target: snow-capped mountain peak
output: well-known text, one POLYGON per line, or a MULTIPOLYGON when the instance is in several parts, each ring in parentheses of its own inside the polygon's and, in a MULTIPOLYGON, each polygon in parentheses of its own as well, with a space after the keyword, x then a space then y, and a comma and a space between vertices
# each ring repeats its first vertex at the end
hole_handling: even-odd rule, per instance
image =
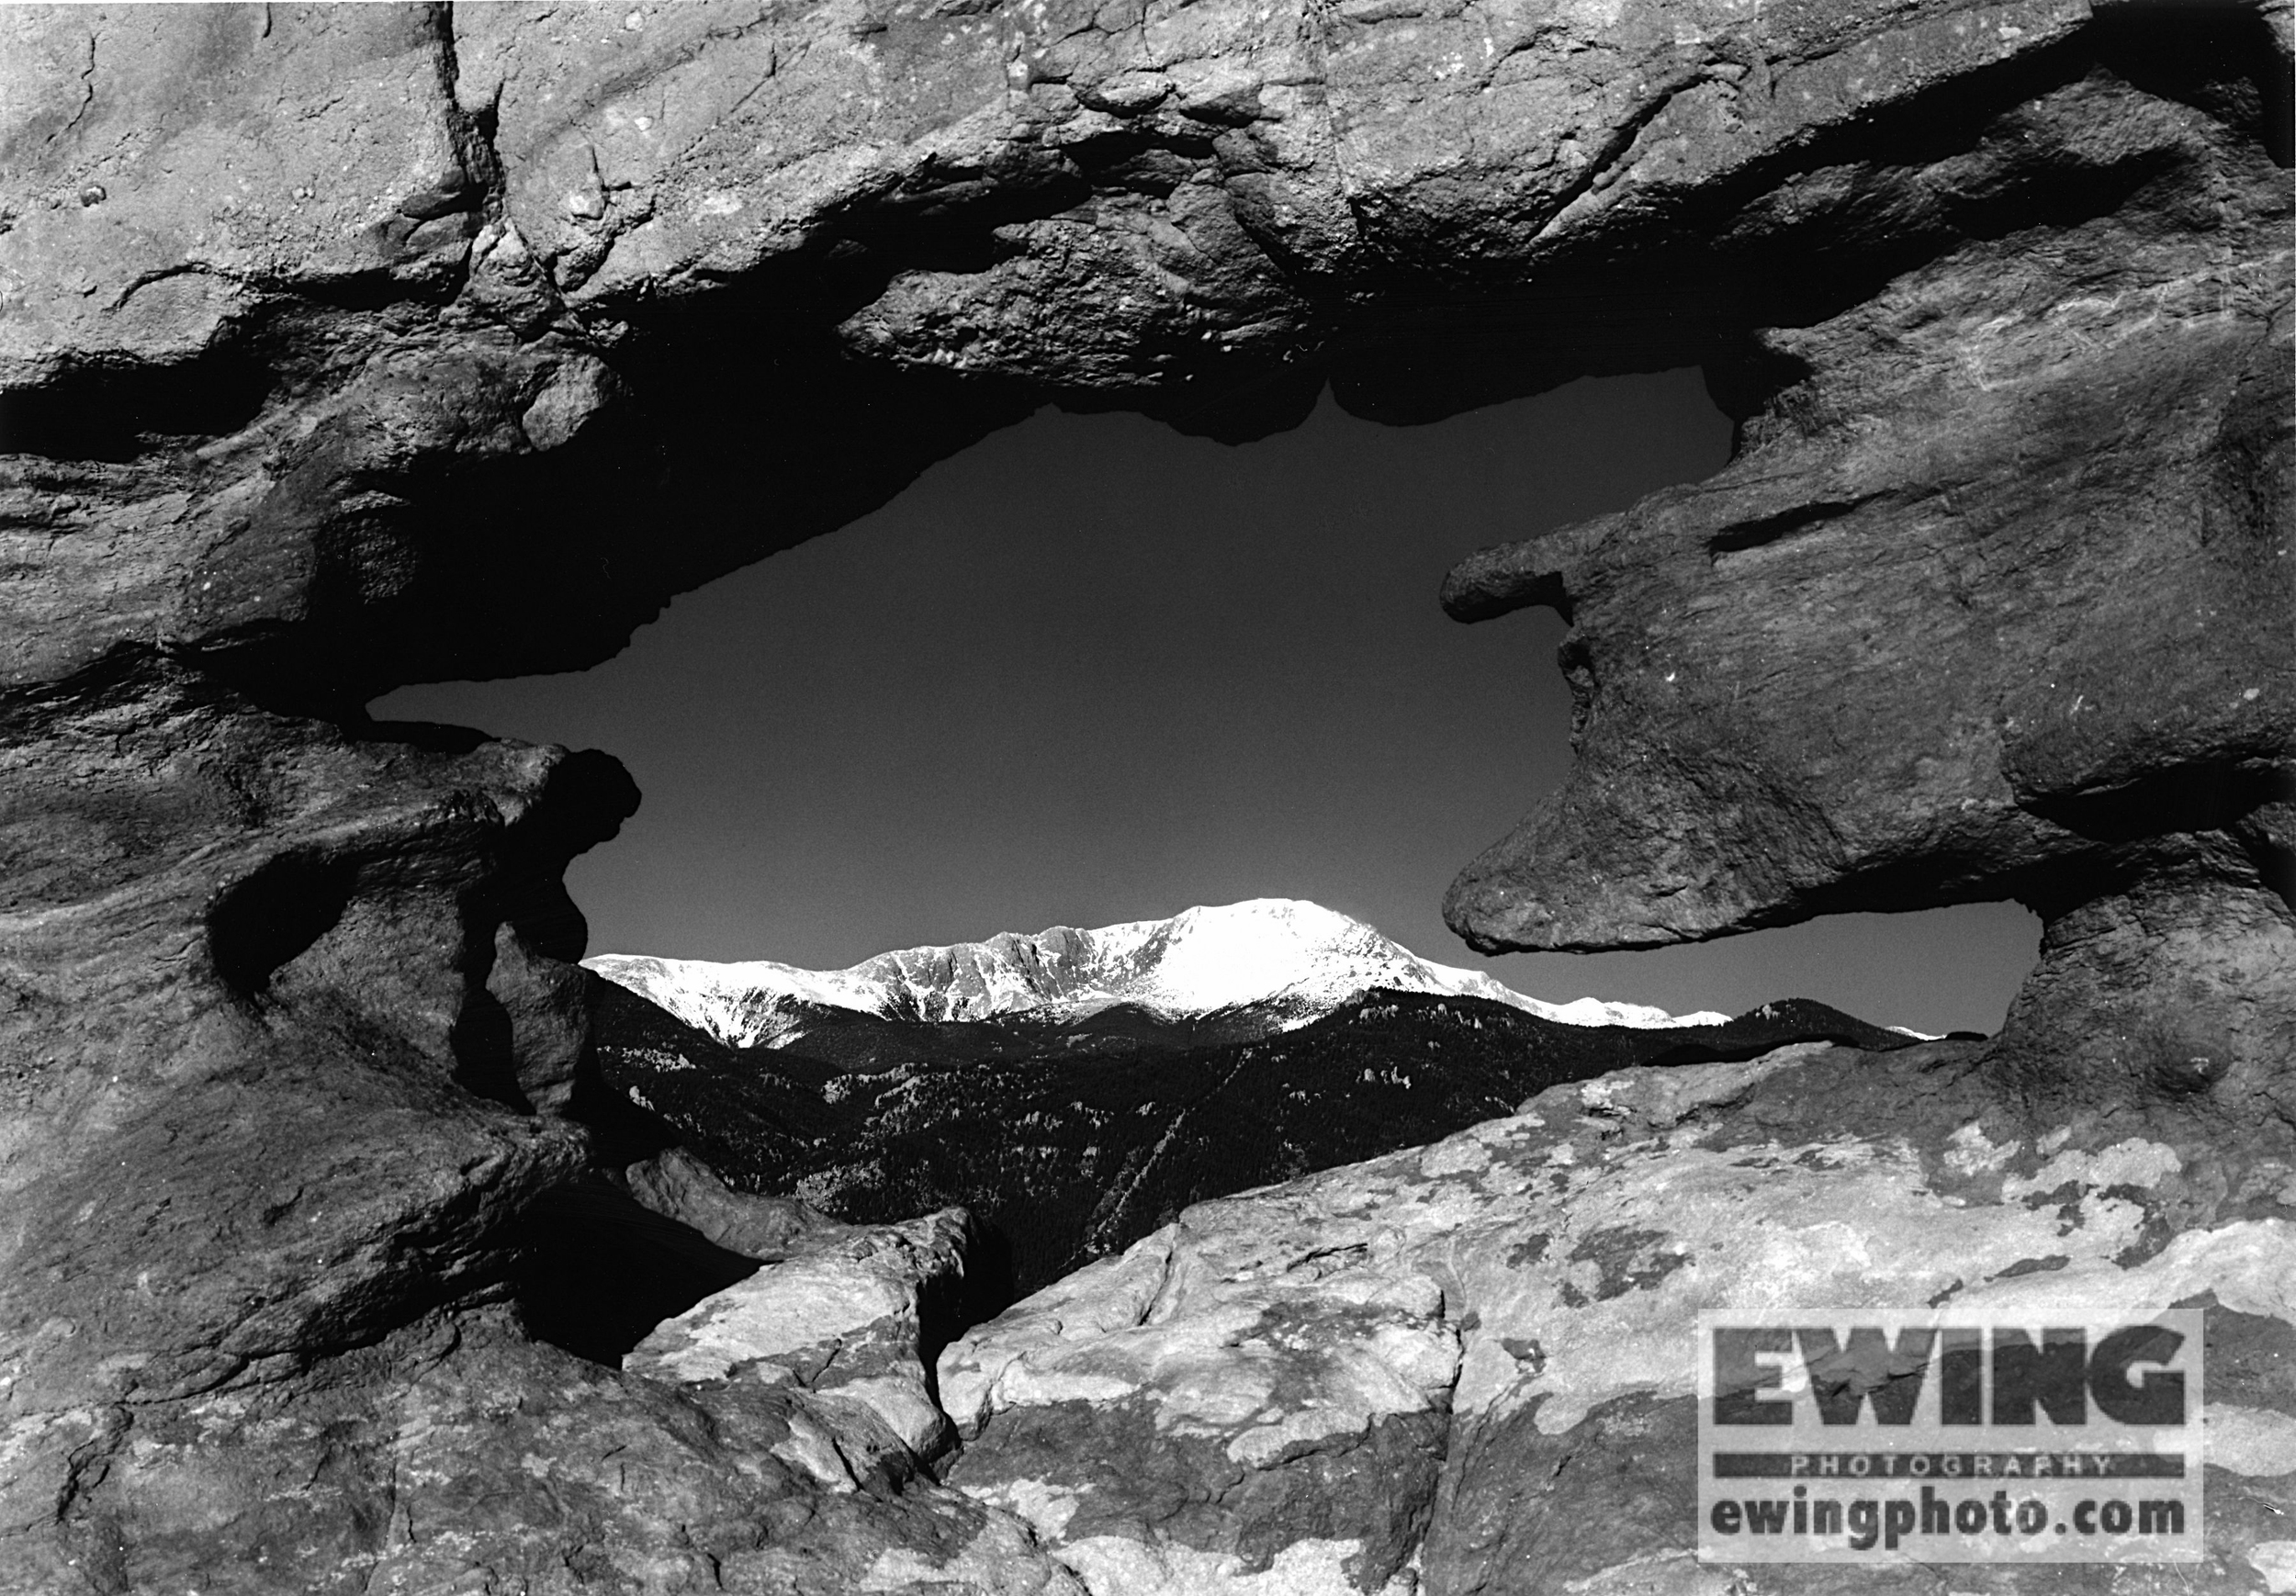
POLYGON ((1421 958, 1362 923, 1305 900, 1256 899, 1232 905, 1189 909, 1169 919, 1132 922, 1095 929, 1055 927, 1032 935, 1004 933, 980 942, 890 951, 841 971, 817 972, 771 961, 723 963, 612 953, 589 959, 586 965, 731 1046, 771 1046, 801 1025, 809 1007, 843 1008, 891 1019, 971 1021, 1020 1016, 1059 1023, 1125 1004, 1173 1017, 1253 1006, 1269 1013, 1270 1028, 1292 1028, 1373 988, 1455 995, 1499 1002, 1570 1025, 1664 1027, 1720 1023, 1728 1017, 1708 1012, 1675 1017, 1652 1007, 1586 998, 1558 1006, 1518 994, 1480 972, 1441 965, 1421 958))

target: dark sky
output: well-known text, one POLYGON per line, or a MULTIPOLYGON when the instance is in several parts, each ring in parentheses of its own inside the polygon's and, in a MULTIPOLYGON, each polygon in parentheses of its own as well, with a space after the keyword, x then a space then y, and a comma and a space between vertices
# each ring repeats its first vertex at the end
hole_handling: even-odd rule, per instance
POLYGON ((1884 1024, 1995 1029, 2037 945, 2032 917, 2002 905, 1904 916, 1863 916, 1653 954, 1474 956, 1442 926, 1438 903, 1452 873, 1560 780, 1568 765, 1568 693, 1553 658, 1561 623, 1543 611, 1465 627, 1443 616, 1435 598, 1445 569, 1463 553, 1602 512, 1724 464, 1729 432, 1694 373, 1599 379, 1413 429, 1358 421, 1327 399, 1299 430, 1239 448, 1182 436, 1138 416, 1041 413, 940 465, 879 513, 681 598, 615 660, 586 673, 401 690, 374 705, 377 716, 464 723, 515 737, 610 749, 629 766, 646 803, 617 840, 577 861, 568 880, 591 925, 591 950, 841 967, 884 950, 1063 924, 1095 926, 1265 894, 1310 898, 1367 921, 1426 957, 1477 967, 1541 998, 1599 996, 1736 1012, 1773 997, 1815 996, 1884 1024))

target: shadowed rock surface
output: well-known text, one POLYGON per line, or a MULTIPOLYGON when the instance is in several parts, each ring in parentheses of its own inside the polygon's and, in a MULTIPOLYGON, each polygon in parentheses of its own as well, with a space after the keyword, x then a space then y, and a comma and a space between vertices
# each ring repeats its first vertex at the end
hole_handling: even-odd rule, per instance
MULTIPOLYGON (((612 759, 366 723, 358 705, 400 682, 587 666, 681 590, 852 518, 952 449, 1041 402, 1137 408, 1231 439, 1296 421, 1326 379, 1358 413, 1409 421, 1593 372, 1704 363, 1744 445, 1724 478, 1470 568, 1456 604, 1568 603, 1585 712, 1579 775, 1550 815, 1469 873, 1454 917, 1486 944, 1634 945, 1848 909, 2017 894, 2049 921, 2043 961, 1977 1076, 2033 1115, 2107 1115, 2212 1175, 2159 1210, 2166 1232, 2219 1230, 2288 1163, 2290 1022, 2288 5, 1834 4, 933 5, 827 0, 815 6, 6 7, 0 20, 0 1590, 229 1590, 1076 1589, 1020 1513, 895 1469, 833 1485, 782 1456, 808 1399, 771 1382, 665 1384, 537 1343, 522 1315, 566 1282, 564 1214, 606 1211, 606 1174, 655 1152, 599 1110, 564 861, 611 835, 636 798, 612 759)), ((1433 1407, 1397 1395, 1375 1450, 1390 1472, 1364 1556, 1384 1567, 1417 1534, 1433 1407)), ((1199 1526, 1203 1555, 1331 1565, 1337 1533, 1199 1526)), ((1365 1334, 1433 1335, 1432 1306, 1418 1287, 1365 1307, 1365 1334)), ((648 1291, 689 1293, 731 1264, 686 1240, 648 1291)), ((1431 1530, 1424 1583, 1469 1590, 1484 1564, 1431 1530)), ((1269 1500, 1309 1500, 1322 1478, 1303 1460, 1269 1500)))

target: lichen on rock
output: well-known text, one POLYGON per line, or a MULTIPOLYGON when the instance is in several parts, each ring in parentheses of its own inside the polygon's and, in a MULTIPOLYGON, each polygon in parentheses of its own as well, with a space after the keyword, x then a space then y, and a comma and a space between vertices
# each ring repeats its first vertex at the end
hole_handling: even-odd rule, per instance
MULTIPOLYGON (((1408 1568, 1428 1591, 1703 1589, 1694 1550, 1696 1315, 1721 1309, 1879 1308, 1948 1301, 1975 1312, 2207 1305, 2212 1344, 2252 1342, 2281 1350, 2211 1366, 2211 1480, 2209 1545, 2226 1591, 2272 1564, 2271 1525, 2296 1487, 2296 1397, 2279 1361, 2296 1349, 2296 1190, 2224 1189, 2244 1161, 2200 1141, 2116 1140, 2101 1126, 2024 1135, 2010 1104, 1987 1101, 1972 1044, 1935 1043, 1881 1057, 1823 1046, 1789 1048, 1756 1062, 1630 1071, 1544 1092, 1523 1110, 1440 1142, 1191 1208, 1174 1226, 974 1329, 941 1354, 940 1389, 969 1440, 951 1482, 1029 1520, 1053 1556, 1080 1569, 1191 1567, 1199 1590, 1373 1591, 1408 1568), (1302 1570, 1334 1534, 1319 1510, 1345 1503, 1356 1545, 1311 1578, 1302 1570), (1400 1458, 1390 1436, 1414 1389, 1435 1444, 1400 1458), (1362 1323, 1364 1305, 1440 1304, 1437 1315, 1362 1323), (1265 1479, 1311 1460, 1323 1471, 1311 1493, 1265 1479), (1303 1372, 1287 1383, 1262 1374, 1278 1357, 1303 1372), (1279 1547, 1306 1547, 1281 1585, 1279 1547)), ((1767 1568, 1781 1590, 1847 1590, 1897 1578, 1885 1569, 1767 1568)), ((1161 1589, 1128 1572, 1106 1590, 1161 1589)))

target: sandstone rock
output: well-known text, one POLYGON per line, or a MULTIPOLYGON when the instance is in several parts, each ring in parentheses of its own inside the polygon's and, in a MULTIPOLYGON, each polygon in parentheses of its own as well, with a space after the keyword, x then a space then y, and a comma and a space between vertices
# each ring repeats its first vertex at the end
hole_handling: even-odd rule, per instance
POLYGON ((1075 1579, 1034 1552, 1013 1520, 929 1484, 824 1490, 804 1465, 823 1444, 804 1393, 755 1382, 715 1389, 681 1389, 615 1374, 532 1342, 496 1314, 422 1322, 317 1367, 310 1380, 196 1402, 143 1407, 114 1420, 58 1494, 37 1504, 60 1519, 56 1551, 23 1545, 0 1562, 0 1589, 25 1592, 220 1590, 417 1593, 453 1590, 840 1591, 904 1590, 910 1568, 940 1568, 955 1590, 1010 1596, 1078 1596, 1075 1579))
MULTIPOLYGON (((1165 16, 829 8, 760 20, 699 1, 624 13, 408 6, 342 28, 158 14, 19 13, 8 149, 41 204, 0 235, 30 354, 10 371, 10 433, 47 463, 22 475, 18 512, 62 556, 9 593, 28 680, 138 636, 242 654, 261 680, 319 651, 326 691, 350 699, 423 677, 568 667, 601 658, 678 589, 839 523, 942 453, 1042 399, 1144 405, 1227 434, 1282 424, 1331 373, 1359 409, 1417 417, 1590 369, 1733 358, 1750 328, 1811 325, 1960 247, 2035 259, 2020 231, 2123 214, 2155 246, 2098 297, 2149 293, 2179 253, 2225 245, 2236 276, 2275 270, 2252 246, 2274 213, 2248 166, 2274 153, 2271 29, 2235 9, 2200 23, 2092 17, 2073 0, 1940 14, 1883 4, 1741 15, 1728 7, 1559 15, 1548 22, 1376 7, 1282 14, 1224 0, 1165 16), (611 370, 625 422, 671 453, 658 469, 629 434, 562 449, 563 420, 520 431, 539 395, 588 359, 611 370), (471 230, 411 277, 366 213, 471 230), (101 231, 119 202, 65 203, 107 175, 138 197, 132 249, 101 231), (318 137, 275 139, 310 80, 356 84, 314 114, 318 137), (137 299, 193 290, 229 298, 137 330, 137 299), (616 534, 676 506, 688 532, 636 550, 616 534), (2229 224, 2164 201, 2222 179, 2229 224), (304 171, 319 148, 356 149, 349 182, 304 171), (765 516, 728 450, 777 480, 765 516), (101 559, 113 616, 76 601, 101 559), (1459 372, 1462 336, 1499 380, 1459 372), (359 424, 371 409, 404 418, 383 438, 359 424), (203 110, 175 102, 190 58, 203 110)), ((1780 385, 1761 371, 1726 385, 1750 415, 1780 385)), ((1964 256, 1963 279, 2043 303, 1964 256)))
POLYGON ((623 1182, 641 1204, 691 1225, 716 1243, 757 1258, 766 1266, 660 1324, 624 1359, 625 1369, 684 1387, 738 1380, 793 1385, 823 1399, 810 1406, 834 1449, 807 1462, 825 1484, 850 1488, 872 1467, 905 1476, 938 1459, 955 1439, 934 1394, 929 1364, 963 1306, 972 1221, 957 1208, 901 1224, 872 1227, 841 1224, 791 1200, 736 1193, 690 1153, 675 1149, 625 1170, 623 1182))
POLYGON ((367 739, 253 713, 194 683, 163 678, 115 683, 112 700, 17 706, 6 745, 6 900, 0 927, 0 1058, 6 1059, 8 1241, 15 1262, 0 1279, 10 1323, 32 1332, 41 1374, 15 1398, 63 1407, 202 1389, 272 1358, 294 1359, 372 1338, 409 1309, 469 1291, 502 1264, 486 1241, 522 1197, 580 1166, 580 1143, 567 1124, 533 1117, 526 1091, 548 1097, 573 1071, 580 1037, 562 1027, 514 1027, 496 990, 512 961, 530 987, 549 958, 580 948, 580 920, 557 879, 568 856, 615 829, 632 793, 612 760, 460 738, 458 750, 367 739))
POLYGON ((942 1399, 974 1438, 950 1478, 981 1499, 1017 1512, 1096 1590, 1251 1590, 1263 1577, 1285 1589, 1412 1589, 1407 1574, 1437 1488, 1451 1389, 1459 1374, 1459 1335, 1440 1285, 1424 1275, 1346 1267, 1364 1243, 1343 1231, 1330 1249, 1304 1248, 1278 1270, 1199 1252, 1181 1222, 1038 1295, 942 1354, 942 1399))
POLYGON ((815 1253, 855 1233, 854 1230, 791 1198, 738 1192, 730 1187, 707 1165, 683 1148, 673 1148, 622 1170, 621 1182, 633 1197, 647 1208, 692 1228, 715 1244, 765 1263, 779 1263, 815 1253))
MULTIPOLYGON (((201 1484, 138 1472, 119 1451, 152 1435, 329 1387, 343 1360, 442 1310, 503 1296, 513 1275, 521 1209, 583 1165, 579 1128, 532 1112, 571 1079, 582 1035, 549 994, 578 986, 581 925, 558 880, 567 857, 613 831, 634 795, 612 760, 452 735, 385 740, 265 714, 183 672, 147 669, 12 702, 1 734, 6 889, 0 909, 0 1088, 6 1107, 0 1326, 0 1589, 53 1590, 97 1551, 141 1568, 138 1536, 186 1534, 186 1511, 209 1527, 263 1514, 256 1461, 201 1484)), ((332 1545, 349 1522, 311 1532, 332 1545)))
MULTIPOLYGON (((968 1332, 940 1355, 940 1390, 967 1443, 949 1478, 971 1495, 1019 1512, 1093 1590, 1474 1592, 1930 1590, 1933 1571, 1783 1566, 1738 1572, 1694 1564, 1694 1315, 1707 1308, 1779 1306, 2205 1305, 2212 1347, 2209 1565, 2194 1569, 2114 1570, 2115 1588, 2247 1590, 2274 1562, 2295 1489, 2296 1168, 2286 1136, 2198 1138, 2175 1116, 2157 1126, 2101 1114, 2045 1129, 1984 1088, 1973 1044, 1932 1043, 1881 1058, 1825 1047, 1790 1048, 1754 1062, 1629 1071, 1544 1092, 1522 1112, 1422 1148, 1189 1209, 1176 1224, 968 1332)), ((2094 1569, 1956 1570, 2002 1590, 2091 1590, 2094 1569)))
MULTIPOLYGON (((8 13, 0 146, 13 175, 4 247, 15 289, 0 350, 0 381, 13 388, 108 362, 175 369, 215 353, 237 323, 281 284, 357 292, 453 294, 467 218, 484 201, 484 174, 470 171, 471 129, 441 81, 452 33, 444 8, 388 6, 326 20, 239 10, 26 8, 8 13)), ((189 414, 182 418, 208 433, 232 417, 189 414)))
POLYGON ((2221 1031, 2233 1091, 2288 1115, 2284 1063, 2296 1041, 2296 931, 2285 839, 2247 821, 2296 784, 2296 559, 2290 555, 2291 228, 2284 147, 2245 137, 2161 88, 2180 68, 2173 55, 2144 69, 2133 62, 2036 97, 1916 181, 1925 207, 1975 204, 2046 146, 2062 182, 2112 193, 2117 209, 2054 230, 2045 261, 2031 253, 2037 223, 1944 253, 1840 313, 1759 339, 1773 397, 1746 420, 1737 458, 1711 481, 1654 496, 1631 511, 1472 557, 1451 575, 1445 601, 1462 619, 1545 603, 1572 622, 1562 655, 1577 699, 1574 770, 1564 789, 1458 879, 1447 905, 1452 924, 1482 948, 1645 946, 1788 921, 1846 905, 1898 909, 2015 895, 2044 915, 2043 962, 2013 1013, 2001 1060, 2097 1093, 2155 1090, 2124 1039, 2133 1030, 2200 1023, 2221 1031))
MULTIPOLYGON (((2232 1184, 2166 1174, 2156 1254, 2120 1275, 2235 1290, 2226 1258, 2288 1114, 2288 6, 2178 10, 2052 1, 1506 8, 1469 3, 728 6, 608 7, 11 8, 0 32, 0 1590, 240 1590, 1075 1588, 1007 1515, 917 1478, 884 1493, 828 1490, 775 1456, 810 1398, 756 1380, 675 1391, 521 1338, 535 1213, 598 1193, 601 1128, 582 1123, 580 928, 557 877, 633 801, 611 760, 366 723, 357 706, 397 682, 591 664, 683 588, 852 518, 951 449, 1041 402, 1136 406, 1226 438, 1281 426, 1329 379, 1362 412, 1412 420, 1592 371, 1706 362, 1747 445, 1732 474, 1480 571, 1469 606, 1568 598, 1588 701, 1581 772, 1556 819, 1475 871, 1455 911, 1480 938, 1618 943, 1705 934, 1821 911, 2019 894, 2044 910, 2051 939, 1985 1088, 2078 1125, 2085 1157, 2136 1137, 2232 1184)), ((1338 1440, 1261 1468, 1211 1444, 1156 1454, 1176 1490, 1221 1469, 1289 1504, 1267 1533, 1199 1502, 1169 1551, 1099 1536, 1142 1579, 1186 1586, 1210 1557, 1280 1579, 1388 1564, 1413 1534, 1435 1408, 1367 1404, 1308 1351, 1284 1349, 1281 1377, 1327 1390, 1391 1465, 1361 1534, 1313 1519, 1338 1440)), ((1408 1295, 1355 1305, 1407 1344, 1463 1333, 1462 1390, 1491 1360, 1459 1307, 1408 1295)), ((1509 1532, 1417 1542, 1429 1584, 1534 1555, 1509 1532)), ((1444 1453, 1446 1523, 1487 1524, 1498 1485, 1467 1480, 1465 1441, 1444 1453)), ((1613 1457, 1652 1394, 1596 1402, 1569 1445, 1613 1457)), ((2269 1568, 2269 1480, 2221 1544, 2269 1568)), ((1536 1553, 1624 1582, 1617 1547, 1536 1553)), ((996 1418, 960 1467, 995 1487, 996 1418)))
POLYGON ((802 1462, 824 1485, 851 1489, 871 1471, 911 1472, 946 1452, 954 1436, 933 1397, 926 1359, 926 1303, 933 1296, 952 1306, 961 1292, 967 1219, 961 1209, 947 1211, 898 1227, 850 1228, 841 1236, 821 1238, 802 1255, 770 1263, 754 1275, 661 1324, 624 1360, 625 1371, 687 1387, 719 1381, 793 1384, 817 1399, 807 1405, 827 1444, 806 1452, 802 1462))

